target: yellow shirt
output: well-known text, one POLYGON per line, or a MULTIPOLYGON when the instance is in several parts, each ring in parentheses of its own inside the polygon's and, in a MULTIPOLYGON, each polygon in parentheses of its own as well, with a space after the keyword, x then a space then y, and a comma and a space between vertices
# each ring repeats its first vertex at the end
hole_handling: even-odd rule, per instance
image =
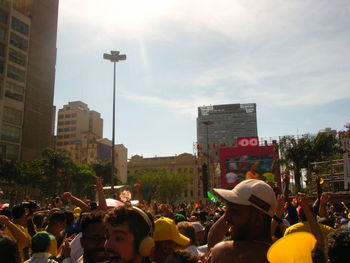
MULTIPOLYGON (((312 233, 311 230, 309 222, 305 221, 304 221, 293 225, 287 228, 284 234, 284 236, 285 236, 292 233, 299 232, 307 232, 312 233)), ((320 228, 323 235, 325 241, 327 241, 327 238, 328 234, 334 231, 334 229, 328 226, 322 224, 318 224, 320 228)))
POLYGON ((246 178, 244 179, 260 179, 260 177, 259 173, 254 172, 252 171, 248 171, 246 174, 246 178))
POLYGON ((57 246, 57 242, 55 236, 50 233, 46 231, 42 231, 45 232, 49 235, 50 239, 50 244, 49 248, 48 253, 52 254, 51 255, 56 257, 58 255, 57 246))
MULTIPOLYGON (((30 247, 31 247, 30 243, 31 239, 31 235, 29 233, 27 228, 22 226, 23 225, 15 224, 16 226, 22 230, 25 234, 29 241, 29 242, 28 246, 22 247, 20 248, 19 246, 19 253, 21 261, 22 262, 23 262, 29 258, 30 254, 30 247)), ((11 237, 13 237, 12 234, 11 237)))

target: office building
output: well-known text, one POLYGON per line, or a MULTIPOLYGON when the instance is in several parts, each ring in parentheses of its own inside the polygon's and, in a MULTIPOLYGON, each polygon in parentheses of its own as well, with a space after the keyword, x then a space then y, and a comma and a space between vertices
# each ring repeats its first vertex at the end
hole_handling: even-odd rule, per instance
POLYGON ((34 0, 30 1, 22 0, 0 0, 0 157, 15 160, 31 160, 40 157, 43 150, 47 147, 52 146, 52 129, 54 86, 55 78, 58 0, 34 0))
MULTIPOLYGON (((66 150, 70 151, 77 147, 77 144, 80 144, 86 140, 87 141, 86 145, 92 141, 102 138, 103 132, 103 120, 98 112, 90 110, 88 107, 88 105, 80 101, 73 101, 75 102, 70 102, 61 109, 59 109, 58 114, 56 148, 59 150, 66 150)), ((72 156, 74 160, 77 159, 79 160, 84 157, 77 157, 72 156)))
POLYGON ((197 128, 197 148, 199 153, 207 151, 207 145, 209 145, 208 151, 214 151, 216 148, 234 146, 236 143, 238 137, 257 137, 257 128, 256 103, 251 103, 249 104, 237 104, 217 105, 198 107, 197 128))

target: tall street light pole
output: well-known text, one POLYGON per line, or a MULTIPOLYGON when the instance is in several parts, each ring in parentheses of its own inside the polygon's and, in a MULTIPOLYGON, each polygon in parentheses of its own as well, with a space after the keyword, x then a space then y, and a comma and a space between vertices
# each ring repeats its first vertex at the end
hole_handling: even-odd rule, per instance
MULTIPOLYGON (((207 163, 208 180, 208 185, 210 184, 209 179, 210 181, 210 161, 209 148, 209 144, 208 127, 213 124, 215 123, 212 121, 203 121, 202 124, 206 126, 206 145, 207 143, 206 147, 207 163)), ((205 195, 207 194, 205 193, 204 193, 205 195)))
POLYGON ((114 193, 114 183, 115 163, 115 105, 116 75, 116 62, 123 61, 121 60, 126 60, 126 55, 124 54, 120 54, 120 52, 118 51, 111 51, 110 55, 106 53, 103 54, 103 58, 112 62, 113 62, 114 66, 113 85, 113 108, 112 135, 112 157, 111 185, 112 193, 114 193))

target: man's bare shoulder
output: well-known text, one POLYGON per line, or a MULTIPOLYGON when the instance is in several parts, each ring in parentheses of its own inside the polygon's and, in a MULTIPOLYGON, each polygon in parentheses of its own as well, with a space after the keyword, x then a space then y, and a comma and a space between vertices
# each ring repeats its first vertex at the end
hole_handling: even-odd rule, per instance
POLYGON ((252 242, 240 242, 228 241, 224 241, 215 245, 211 250, 209 256, 209 263, 243 263, 259 262, 263 263, 268 262, 266 257, 268 248, 269 246, 265 244, 252 242))
POLYGON ((209 262, 212 263, 216 263, 235 262, 234 257, 235 252, 233 248, 233 241, 222 241, 214 246, 210 251, 209 254, 209 262))

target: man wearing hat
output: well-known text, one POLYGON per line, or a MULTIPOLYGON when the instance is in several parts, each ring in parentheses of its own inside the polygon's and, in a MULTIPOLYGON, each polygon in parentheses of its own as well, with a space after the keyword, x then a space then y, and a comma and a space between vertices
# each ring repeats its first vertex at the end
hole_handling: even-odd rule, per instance
POLYGON ((180 233, 177 227, 172 219, 165 217, 161 217, 155 221, 155 230, 154 235, 155 245, 155 249, 151 257, 152 261, 159 263, 164 263, 168 256, 172 254, 175 250, 184 248, 188 246, 190 242, 190 239, 180 233))
POLYGON ((228 262, 232 263, 237 262, 268 262, 266 255, 271 243, 271 221, 276 209, 277 203, 274 191, 270 186, 261 180, 247 179, 238 184, 234 189, 230 190, 214 188, 214 192, 222 198, 226 204, 226 211, 224 217, 227 222, 231 227, 231 235, 233 240, 227 241, 223 241, 214 246, 211 251, 209 257, 210 262, 215 263, 220 262, 224 263, 228 262))

